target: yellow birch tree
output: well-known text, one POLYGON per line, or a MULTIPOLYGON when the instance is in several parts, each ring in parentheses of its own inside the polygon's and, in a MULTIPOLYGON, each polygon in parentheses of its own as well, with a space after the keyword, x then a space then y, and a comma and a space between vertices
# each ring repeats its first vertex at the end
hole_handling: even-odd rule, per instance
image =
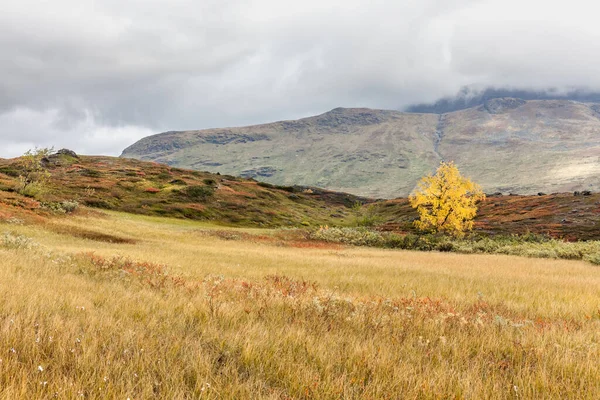
POLYGON ((415 191, 408 197, 412 207, 417 209, 420 219, 415 222, 415 226, 420 230, 424 231, 446 233, 458 237, 463 236, 465 232, 471 230, 473 226, 473 220, 477 212, 477 204, 486 198, 479 185, 461 175, 458 169, 453 162, 441 162, 435 174, 424 177, 420 180, 415 191))

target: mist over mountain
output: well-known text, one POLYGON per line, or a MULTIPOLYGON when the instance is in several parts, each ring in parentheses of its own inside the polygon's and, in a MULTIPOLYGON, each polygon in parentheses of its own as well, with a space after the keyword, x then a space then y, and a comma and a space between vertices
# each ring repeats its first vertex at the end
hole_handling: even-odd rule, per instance
POLYGON ((525 100, 569 100, 581 102, 600 102, 600 92, 581 89, 566 91, 560 91, 555 89, 541 90, 538 91, 534 90, 510 88, 495 88, 491 87, 481 90, 468 87, 463 87, 455 96, 445 97, 433 103, 424 103, 411 105, 405 108, 405 112, 442 114, 466 109, 484 104, 486 101, 497 98, 519 98, 525 100))

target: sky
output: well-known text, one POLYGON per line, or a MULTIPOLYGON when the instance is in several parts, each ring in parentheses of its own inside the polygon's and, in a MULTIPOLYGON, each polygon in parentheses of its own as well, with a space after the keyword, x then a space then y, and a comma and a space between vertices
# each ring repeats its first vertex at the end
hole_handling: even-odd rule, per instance
POLYGON ((4 0, 0 2, 0 157, 14 157, 33 147, 69 148, 83 154, 119 155, 123 149, 143 137, 165 131, 248 125, 320 114, 336 107, 361 107, 401 109, 413 103, 431 102, 456 93, 464 86, 570 90, 575 89, 600 90, 600 42, 599 5, 592 1, 518 0, 310 0, 298 1, 276 0, 4 0))

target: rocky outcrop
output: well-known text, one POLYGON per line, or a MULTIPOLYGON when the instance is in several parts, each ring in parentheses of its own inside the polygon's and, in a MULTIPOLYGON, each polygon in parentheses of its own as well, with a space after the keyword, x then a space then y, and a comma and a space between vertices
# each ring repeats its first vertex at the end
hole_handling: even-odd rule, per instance
POLYGON ((483 105, 483 106, 488 113, 493 114, 499 114, 507 112, 510 110, 513 110, 521 106, 526 103, 524 100, 516 98, 496 98, 494 99, 486 100, 483 105))
POLYGON ((261 178, 267 178, 271 177, 279 171, 278 169, 270 166, 256 167, 258 168, 247 169, 239 173, 239 175, 244 178, 254 178, 252 179, 261 178))

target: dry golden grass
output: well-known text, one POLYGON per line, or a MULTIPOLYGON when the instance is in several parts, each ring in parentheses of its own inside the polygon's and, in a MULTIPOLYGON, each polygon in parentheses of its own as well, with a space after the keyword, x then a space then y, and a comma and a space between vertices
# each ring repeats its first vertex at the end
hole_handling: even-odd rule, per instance
POLYGON ((184 221, 108 213, 104 215, 55 219, 44 225, 1 225, 0 240, 0 396, 4 398, 266 398, 277 399, 302 398, 471 398, 600 398, 600 269, 584 262, 534 259, 503 256, 393 251, 310 244, 300 247, 293 233, 224 228, 184 221), (110 243, 109 237, 119 238, 119 243, 110 243))

